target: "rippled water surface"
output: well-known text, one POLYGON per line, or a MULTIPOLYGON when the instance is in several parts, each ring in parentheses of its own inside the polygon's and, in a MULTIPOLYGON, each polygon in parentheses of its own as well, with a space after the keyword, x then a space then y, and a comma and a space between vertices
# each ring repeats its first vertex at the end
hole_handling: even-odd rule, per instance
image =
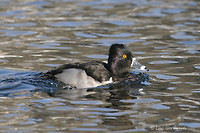
POLYGON ((195 0, 108 0, 9 0, 1 0, 0 3, 0 132, 92 132, 160 132, 164 131, 191 132, 200 132, 200 11, 200 1, 195 0), (127 84, 106 86, 88 89, 74 89, 70 90, 60 89, 60 86, 52 81, 45 81, 34 78, 42 72, 65 63, 80 62, 84 62, 90 60, 98 60, 103 61, 107 59, 108 50, 111 43, 124 43, 131 49, 140 62, 150 68, 149 74, 150 80, 141 84, 127 84), (60 90, 55 93, 51 93, 56 90, 60 90))

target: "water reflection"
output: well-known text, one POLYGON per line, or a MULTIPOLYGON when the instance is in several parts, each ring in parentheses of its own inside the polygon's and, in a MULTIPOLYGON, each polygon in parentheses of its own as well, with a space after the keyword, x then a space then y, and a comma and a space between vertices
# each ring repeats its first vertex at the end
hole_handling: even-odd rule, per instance
POLYGON ((0 132, 22 132, 82 132, 142 132, 155 131, 199 132, 199 91, 200 71, 199 56, 200 51, 199 26, 200 22, 199 9, 200 2, 196 0, 177 0, 173 1, 167 0, 127 0, 119 1, 111 0, 107 1, 89 0, 45 0, 41 1, 29 0, 4 0, 0 2, 0 17, 1 21, 0 30, 0 66, 0 132), (62 88, 62 85, 57 84, 53 81, 46 81, 34 78, 42 71, 46 71, 60 65, 65 63, 82 62, 90 60, 97 60, 104 61, 107 59, 108 49, 112 43, 125 43, 133 52, 140 62, 150 68, 150 81, 139 84, 130 84, 124 83, 79 90, 67 90, 62 88))

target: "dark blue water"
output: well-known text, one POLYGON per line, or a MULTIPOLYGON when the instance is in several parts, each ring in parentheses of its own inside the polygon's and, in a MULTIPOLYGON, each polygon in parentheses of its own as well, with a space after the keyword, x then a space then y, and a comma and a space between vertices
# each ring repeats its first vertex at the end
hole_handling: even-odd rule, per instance
POLYGON ((108 1, 100 0, 46 0, 38 1, 34 0, 30 1, 26 0, 2 0, 0 3, 0 114, 0 132, 93 132, 200 132, 200 65, 199 61, 200 53, 200 21, 199 10, 200 2, 196 0, 139 0, 108 1), (82 62, 93 60, 106 61, 109 47, 113 43, 123 43, 129 47, 140 63, 151 68, 149 72, 142 75, 143 82, 139 83, 127 81, 94 88, 84 89, 72 89, 62 84, 51 80, 40 78, 41 73, 66 63, 82 62))

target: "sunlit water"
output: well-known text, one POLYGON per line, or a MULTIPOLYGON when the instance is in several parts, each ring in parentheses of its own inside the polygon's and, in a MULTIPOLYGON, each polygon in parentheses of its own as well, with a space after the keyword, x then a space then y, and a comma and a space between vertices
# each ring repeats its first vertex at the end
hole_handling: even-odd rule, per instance
POLYGON ((1 0, 0 3, 0 132, 93 132, 160 132, 164 131, 191 132, 200 132, 200 17, 200 2, 196 0, 123 0, 119 1, 113 0, 40 0, 1 0), (124 43, 131 49, 140 62, 150 68, 149 76, 151 80, 138 84, 125 83, 118 85, 111 85, 88 89, 71 89, 73 90, 62 89, 61 85, 57 84, 50 80, 43 80, 37 77, 41 72, 49 70, 64 63, 83 62, 90 60, 98 60, 103 61, 107 59, 108 50, 111 43, 124 43))

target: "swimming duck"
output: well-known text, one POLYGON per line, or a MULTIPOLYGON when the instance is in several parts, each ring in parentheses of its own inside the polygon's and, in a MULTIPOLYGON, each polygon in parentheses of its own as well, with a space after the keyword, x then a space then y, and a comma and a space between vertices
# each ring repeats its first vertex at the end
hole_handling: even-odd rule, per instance
POLYGON ((147 67, 140 64, 133 55, 131 51, 123 44, 112 44, 109 50, 109 52, 108 63, 103 62, 99 61, 91 61, 84 63, 79 63, 65 64, 61 66, 49 71, 45 73, 43 77, 57 80, 62 82, 73 87, 80 88, 88 88, 95 87, 111 83, 125 79, 129 76, 130 72, 130 68, 134 67, 141 70, 145 70, 148 71, 147 67))

